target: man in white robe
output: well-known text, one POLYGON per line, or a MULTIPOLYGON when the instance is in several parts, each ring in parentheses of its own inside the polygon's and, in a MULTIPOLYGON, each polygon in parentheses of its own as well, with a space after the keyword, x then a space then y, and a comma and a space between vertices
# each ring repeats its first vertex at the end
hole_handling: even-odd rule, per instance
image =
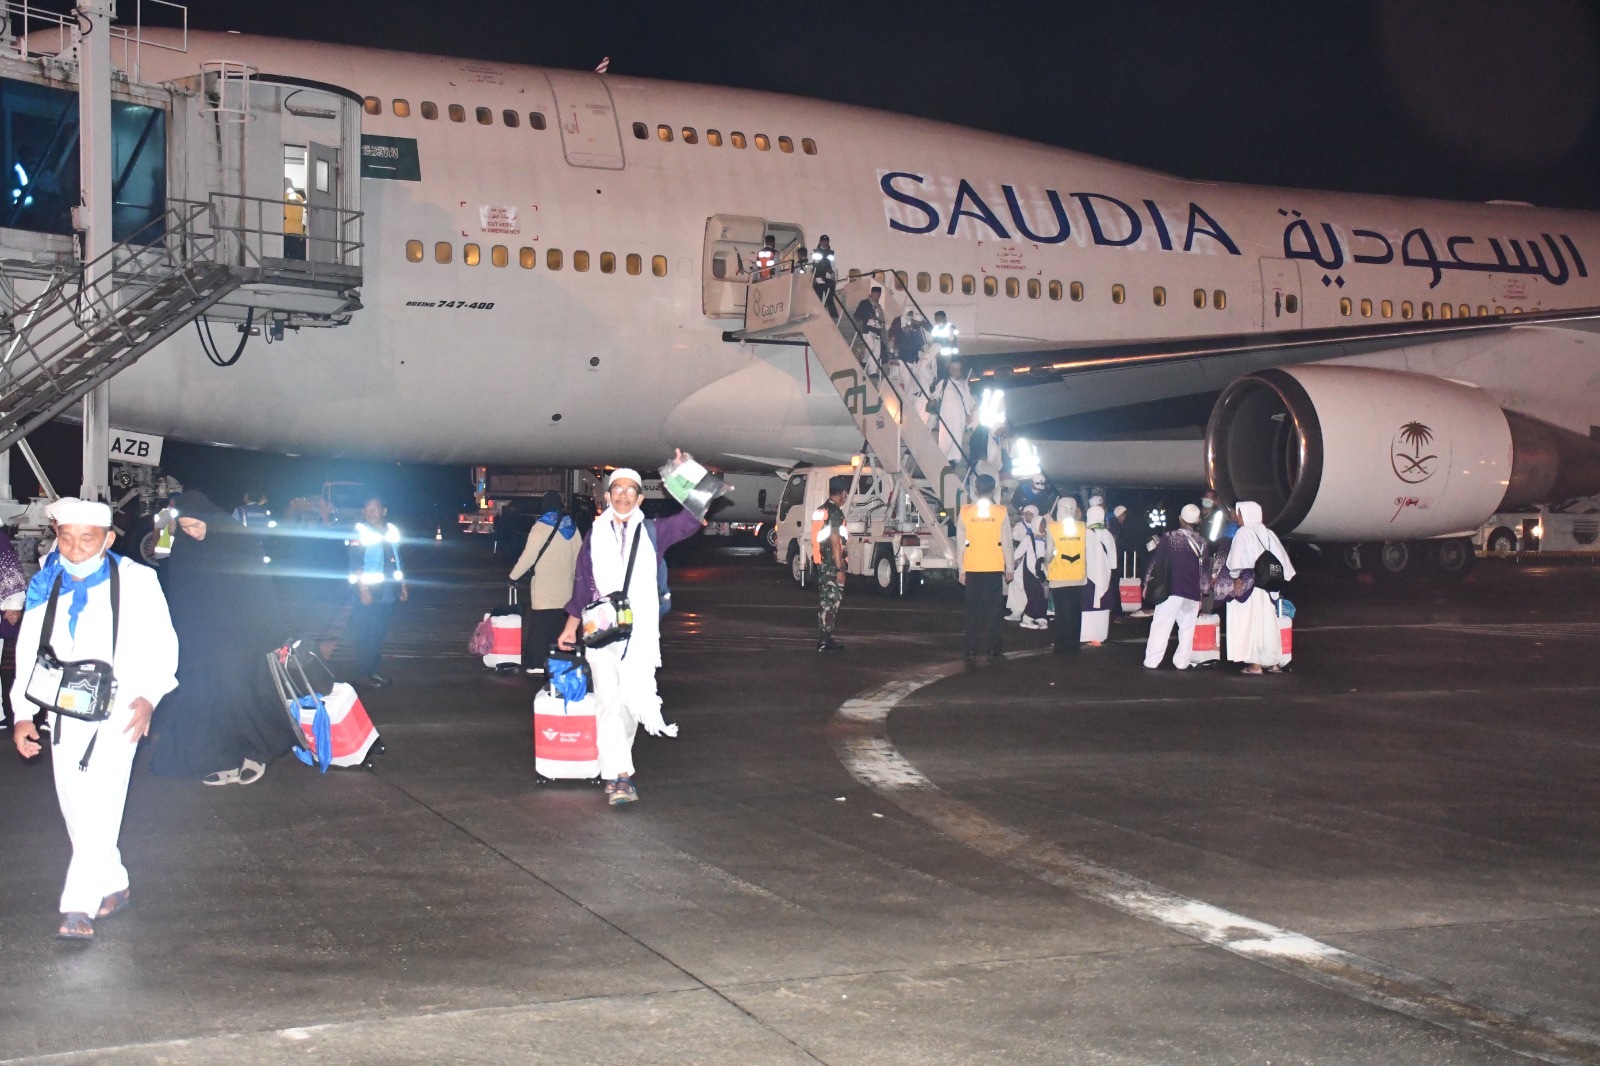
MULTIPOLYGON (((30 583, 16 650, 17 671, 11 694, 13 708, 35 708, 27 697, 41 644, 47 641, 59 661, 99 660, 111 664, 117 685, 109 719, 96 722, 55 714, 50 748, 58 801, 72 844, 72 856, 59 904, 63 918, 56 934, 63 939, 86 940, 94 938, 94 920, 115 914, 130 903, 129 875, 122 862, 118 841, 131 770, 139 741, 147 735, 155 705, 177 686, 178 641, 154 570, 108 552, 115 535, 109 506, 65 497, 49 509, 57 525, 57 549, 30 583), (115 566, 120 590, 114 641, 110 575, 115 566), (44 617, 58 582, 52 633, 43 634, 44 617)), ((29 759, 42 750, 38 729, 22 710, 12 736, 19 753, 29 759)))
POLYGON ((1097 504, 1088 508, 1085 547, 1087 582, 1084 588, 1084 607, 1080 631, 1080 640, 1092 647, 1100 647, 1108 637, 1112 601, 1120 594, 1115 576, 1117 571, 1117 550, 1114 538, 1106 527, 1104 506, 1097 504))
MULTIPOLYGON (((1283 653, 1277 606, 1280 594, 1255 587, 1244 603, 1229 601, 1226 610, 1226 643, 1228 660, 1247 664, 1242 673, 1256 675, 1265 671, 1279 673, 1291 658, 1283 653)), ((1296 572, 1282 543, 1273 531, 1264 526, 1261 505, 1251 501, 1241 501, 1236 508, 1240 528, 1233 537, 1226 565, 1235 576, 1254 569, 1263 551, 1272 551, 1283 565, 1285 582, 1292 580, 1296 572)))

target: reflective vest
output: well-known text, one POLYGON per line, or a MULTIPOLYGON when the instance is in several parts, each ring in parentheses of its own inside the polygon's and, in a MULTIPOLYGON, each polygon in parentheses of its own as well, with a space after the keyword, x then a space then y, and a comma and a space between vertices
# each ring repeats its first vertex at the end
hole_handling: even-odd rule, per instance
MULTIPOLYGON (((829 502, 813 511, 811 526, 812 554, 813 563, 821 566, 823 546, 833 535, 833 528, 828 521, 829 502)), ((841 518, 837 526, 838 543, 837 556, 830 554, 830 559, 835 558, 842 561, 848 558, 845 553, 848 537, 848 531, 843 521, 841 511, 841 518)))
POLYGON ((1071 536, 1067 535, 1063 523, 1051 520, 1046 527, 1055 546, 1053 554, 1046 569, 1046 578, 1049 583, 1083 583, 1086 579, 1086 527, 1083 521, 1075 518, 1071 520, 1075 531, 1071 536))
POLYGON ((763 248, 757 254, 756 259, 758 279, 764 279, 772 277, 777 257, 776 252, 771 249, 763 248))
POLYGON ((369 526, 363 521, 355 524, 356 537, 347 543, 351 550, 351 572, 349 576, 350 583, 371 586, 383 585, 387 581, 404 582, 405 578, 400 563, 398 548, 401 538, 399 530, 390 522, 381 531, 369 526))
POLYGON ((968 572, 1003 572, 1006 568, 1003 546, 1003 530, 1007 517, 1006 508, 996 503, 984 500, 962 506, 961 516, 965 529, 966 542, 963 547, 963 568, 968 572))

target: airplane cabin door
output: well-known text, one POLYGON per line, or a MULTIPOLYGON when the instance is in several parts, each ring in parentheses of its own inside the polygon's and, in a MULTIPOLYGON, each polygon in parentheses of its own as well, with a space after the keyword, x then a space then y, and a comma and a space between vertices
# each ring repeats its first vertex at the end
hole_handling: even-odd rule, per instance
POLYGON ((1298 262, 1286 259, 1262 258, 1260 262, 1263 300, 1263 328, 1267 330, 1297 328, 1302 325, 1301 292, 1298 262))
POLYGON ((306 149, 306 213, 307 259, 316 262, 338 262, 338 149, 313 142, 306 149))
POLYGON ((625 167, 622 143, 613 100, 604 79, 595 74, 567 71, 545 71, 556 102, 556 111, 566 160, 573 166, 619 170, 625 167))

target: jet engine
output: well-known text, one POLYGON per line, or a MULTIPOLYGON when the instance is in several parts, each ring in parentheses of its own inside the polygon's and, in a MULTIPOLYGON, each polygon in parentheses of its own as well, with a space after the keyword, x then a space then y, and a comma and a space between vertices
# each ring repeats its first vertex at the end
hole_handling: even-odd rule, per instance
POLYGON ((1360 367, 1313 365, 1264 370, 1233 381, 1220 395, 1205 432, 1208 480, 1225 499, 1258 501, 1270 526, 1310 539, 1338 541, 1408 541, 1472 531, 1494 512, 1600 493, 1600 442, 1501 408, 1487 392, 1473 386, 1429 376, 1360 367))

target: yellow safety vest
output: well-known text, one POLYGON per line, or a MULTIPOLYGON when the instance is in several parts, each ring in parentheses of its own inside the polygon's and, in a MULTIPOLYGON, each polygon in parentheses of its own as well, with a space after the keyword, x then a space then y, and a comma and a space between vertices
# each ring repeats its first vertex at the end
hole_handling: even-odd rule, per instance
MULTIPOLYGON (((813 563, 819 565, 823 562, 822 549, 823 544, 832 534, 827 522, 828 505, 826 503, 813 512, 811 525, 812 555, 813 563)), ((837 528, 840 541, 836 555, 830 553, 830 560, 836 559, 842 562, 847 558, 845 550, 849 532, 841 520, 837 528)))
POLYGON ((968 572, 1003 572, 1006 568, 1002 535, 1007 516, 1006 508, 998 503, 987 503, 988 517, 980 517, 979 503, 970 503, 962 507, 961 516, 965 528, 966 542, 964 546, 963 567, 968 572))
POLYGON ((1075 534, 1069 538, 1065 533, 1064 523, 1050 520, 1047 529, 1056 547, 1046 570, 1047 581, 1051 583, 1079 583, 1086 580, 1086 525, 1082 520, 1074 519, 1075 534))

